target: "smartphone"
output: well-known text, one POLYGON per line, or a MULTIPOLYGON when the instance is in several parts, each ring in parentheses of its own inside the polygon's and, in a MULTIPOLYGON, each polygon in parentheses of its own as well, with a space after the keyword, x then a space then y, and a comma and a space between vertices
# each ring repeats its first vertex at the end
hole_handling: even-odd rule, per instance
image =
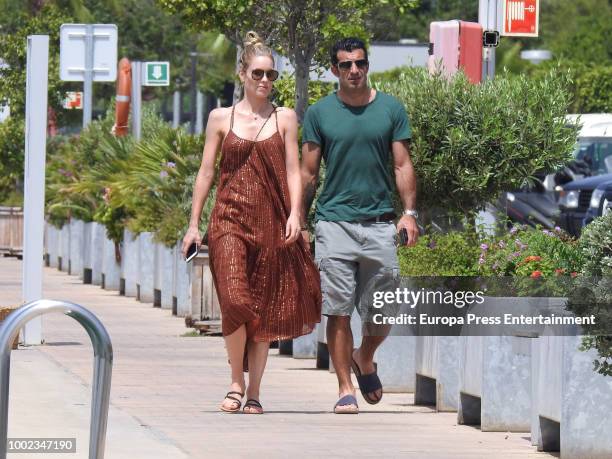
POLYGON ((404 246, 405 245, 406 245, 408 241, 408 237, 406 228, 402 228, 399 233, 400 245, 404 246))
POLYGON ((187 263, 191 261, 194 257, 195 258, 199 251, 199 247, 196 243, 192 243, 187 250, 186 259, 185 259, 187 263))
POLYGON ((407 244, 408 240, 407 230, 403 227, 395 236, 395 240, 397 245, 400 246, 404 246, 407 244))

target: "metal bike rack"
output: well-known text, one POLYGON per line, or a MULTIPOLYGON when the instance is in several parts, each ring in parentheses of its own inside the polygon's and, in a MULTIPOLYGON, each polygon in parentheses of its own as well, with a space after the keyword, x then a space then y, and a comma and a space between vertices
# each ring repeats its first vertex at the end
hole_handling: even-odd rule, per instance
POLYGON ((110 337, 100 320, 90 311, 79 305, 68 302, 43 299, 31 302, 12 312, 5 320, 0 327, 0 458, 5 459, 7 452, 8 409, 9 395, 10 359, 12 344, 20 329, 32 318, 52 312, 61 312, 73 318, 85 328, 92 342, 94 353, 94 372, 93 377, 89 453, 89 459, 103 459, 110 397, 110 387, 112 371, 113 352, 110 337))

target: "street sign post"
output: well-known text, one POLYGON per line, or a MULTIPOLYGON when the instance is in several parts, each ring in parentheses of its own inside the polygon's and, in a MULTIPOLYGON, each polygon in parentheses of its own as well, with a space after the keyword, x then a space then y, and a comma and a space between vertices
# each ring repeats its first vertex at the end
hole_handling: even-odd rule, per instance
MULTIPOLYGON (((24 303, 42 299, 43 266, 41 256, 43 252, 44 224, 45 167, 47 123, 49 35, 32 35, 27 37, 26 90, 25 131, 24 203, 24 225, 22 279, 22 298, 24 303)), ((23 329, 23 343, 30 345, 41 344, 43 338, 42 329, 42 320, 40 316, 26 323, 23 329)))
POLYGON ((169 86, 170 82, 170 66, 169 62, 144 62, 142 71, 143 77, 143 86, 169 86))
POLYGON ((64 81, 84 81, 83 102, 83 128, 88 125, 92 117, 92 94, 94 81, 102 81, 111 82, 116 80, 117 66, 117 26, 113 24, 63 24, 60 28, 60 79, 64 81))
POLYGON ((539 30, 539 0, 504 0, 501 21, 502 22, 500 32, 502 36, 512 36, 537 37, 539 30))

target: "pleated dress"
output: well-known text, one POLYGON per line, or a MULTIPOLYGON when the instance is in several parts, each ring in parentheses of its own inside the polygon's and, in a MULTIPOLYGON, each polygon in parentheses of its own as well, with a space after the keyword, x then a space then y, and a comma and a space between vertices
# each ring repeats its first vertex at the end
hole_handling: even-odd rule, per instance
POLYGON ((273 116, 276 123, 276 131, 272 136, 262 140, 250 140, 239 137, 233 132, 234 108, 232 108, 230 129, 222 144, 219 180, 215 205, 211 214, 208 230, 208 240, 211 269, 221 309, 223 335, 228 336, 245 323, 248 337, 251 341, 266 342, 294 338, 311 332, 321 318, 321 294, 319 272, 315 265, 306 242, 301 235, 295 243, 285 244, 286 223, 290 212, 290 202, 286 171, 284 142, 279 132, 276 108, 266 122, 273 116))

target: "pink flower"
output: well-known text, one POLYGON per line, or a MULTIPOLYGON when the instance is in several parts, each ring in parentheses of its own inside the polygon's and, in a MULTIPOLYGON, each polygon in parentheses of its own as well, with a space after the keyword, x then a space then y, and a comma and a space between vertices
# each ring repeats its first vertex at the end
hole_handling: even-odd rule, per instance
POLYGON ((533 271, 530 276, 532 278, 539 278, 541 277, 543 273, 541 271, 537 270, 535 271, 533 271))

